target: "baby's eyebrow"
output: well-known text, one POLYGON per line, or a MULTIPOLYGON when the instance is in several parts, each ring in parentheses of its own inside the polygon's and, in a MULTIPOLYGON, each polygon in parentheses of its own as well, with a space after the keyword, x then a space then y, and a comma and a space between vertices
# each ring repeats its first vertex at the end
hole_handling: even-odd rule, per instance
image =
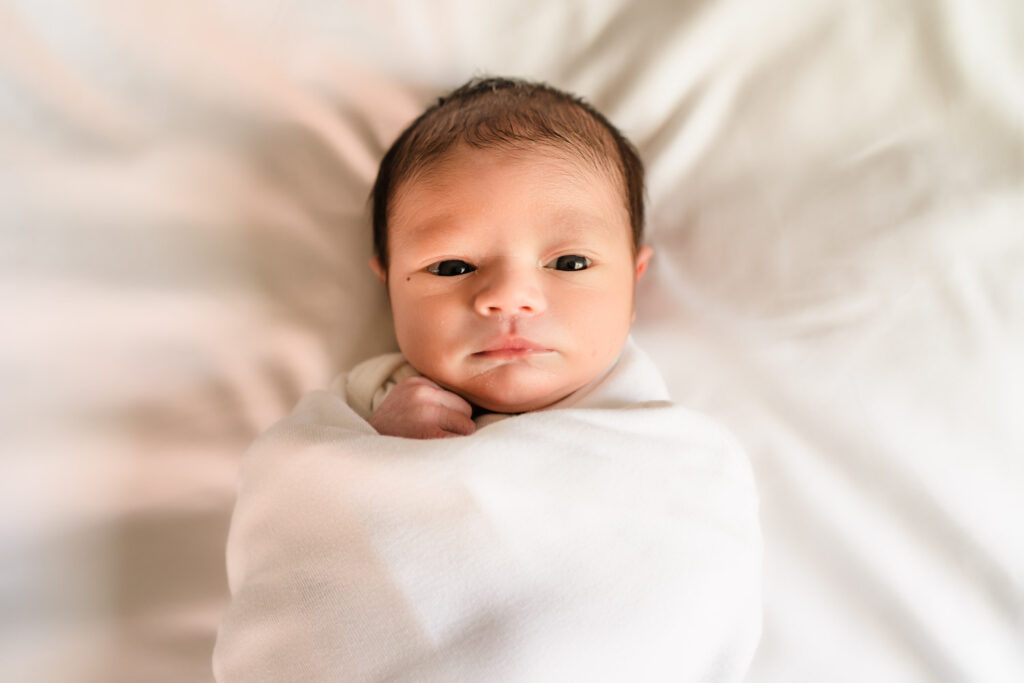
POLYGON ((403 230, 396 236, 394 242, 403 247, 426 247, 435 242, 454 240, 470 229, 462 224, 457 214, 447 213, 433 215, 419 221, 403 230))
MULTIPOLYGON (((456 212, 445 211, 437 214, 432 214, 407 226, 392 237, 392 244, 394 248, 431 250, 434 246, 462 240, 466 237, 474 234, 474 225, 456 212)), ((550 238, 563 242, 580 241, 600 235, 611 235, 622 227, 595 211, 582 210, 574 206, 557 206, 546 212, 541 219, 548 229, 550 238)))
POLYGON ((553 227, 560 228, 563 235, 576 238, 591 237, 597 232, 609 234, 613 231, 618 230, 620 226, 615 222, 596 212, 584 211, 574 208, 564 208, 553 213, 553 227))

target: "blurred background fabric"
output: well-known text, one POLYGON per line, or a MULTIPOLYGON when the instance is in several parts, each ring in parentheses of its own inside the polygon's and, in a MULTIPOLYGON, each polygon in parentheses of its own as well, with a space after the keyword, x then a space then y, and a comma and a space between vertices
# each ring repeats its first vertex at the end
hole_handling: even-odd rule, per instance
POLYGON ((364 357, 395 348, 386 299, 368 266, 371 242, 366 200, 378 161, 397 133, 434 98, 477 74, 504 74, 544 80, 588 98, 636 143, 648 167, 649 241, 657 253, 639 291, 635 337, 658 362, 677 401, 710 414, 731 428, 748 450, 758 479, 765 540, 765 622, 750 681, 1024 681, 1024 86, 1024 6, 1015 0, 533 1, 441 2, 10 0, 0 5, 0 452, 0 681, 204 681, 227 592, 223 554, 239 462, 249 442, 312 390, 364 357))

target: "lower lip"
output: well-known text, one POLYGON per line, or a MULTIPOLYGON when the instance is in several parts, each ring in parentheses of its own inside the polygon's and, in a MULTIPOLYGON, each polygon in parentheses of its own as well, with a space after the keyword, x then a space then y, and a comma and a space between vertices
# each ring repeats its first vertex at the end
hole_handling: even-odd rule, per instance
POLYGON ((535 355, 550 353, 550 349, 497 349, 499 350, 486 351, 475 353, 474 356, 482 358, 495 359, 516 359, 523 358, 535 355))

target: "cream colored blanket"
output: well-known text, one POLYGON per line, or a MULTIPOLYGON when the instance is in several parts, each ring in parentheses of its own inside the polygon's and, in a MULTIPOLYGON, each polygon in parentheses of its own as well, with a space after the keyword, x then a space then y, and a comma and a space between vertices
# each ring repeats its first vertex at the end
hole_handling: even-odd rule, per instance
POLYGON ((323 391, 306 394, 292 414, 259 438, 246 455, 227 551, 232 603, 221 626, 214 658, 215 673, 221 681, 736 681, 747 669, 760 633, 760 541, 755 490, 747 461, 730 436, 709 420, 670 403, 660 376, 649 360, 630 341, 617 363, 602 377, 551 409, 501 419, 485 416, 472 436, 422 441, 378 435, 361 415, 376 392, 405 371, 398 355, 368 362, 323 391))

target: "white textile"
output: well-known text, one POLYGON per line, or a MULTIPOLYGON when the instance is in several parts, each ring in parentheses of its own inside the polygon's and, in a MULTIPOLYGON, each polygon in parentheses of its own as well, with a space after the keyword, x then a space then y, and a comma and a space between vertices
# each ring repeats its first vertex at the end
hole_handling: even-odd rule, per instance
MULTIPOLYGON (((650 361, 630 342, 614 367, 598 382, 550 409, 480 423, 473 436, 420 441, 380 435, 346 403, 345 380, 306 395, 292 414, 261 436, 246 455, 228 546, 228 570, 233 599, 219 634, 214 660, 215 675, 222 681, 344 680, 433 681, 736 681, 746 672, 760 633, 760 541, 755 490, 748 462, 734 440, 711 420, 668 402, 666 388, 650 361)), ((385 382, 396 364, 375 364, 385 382)))

